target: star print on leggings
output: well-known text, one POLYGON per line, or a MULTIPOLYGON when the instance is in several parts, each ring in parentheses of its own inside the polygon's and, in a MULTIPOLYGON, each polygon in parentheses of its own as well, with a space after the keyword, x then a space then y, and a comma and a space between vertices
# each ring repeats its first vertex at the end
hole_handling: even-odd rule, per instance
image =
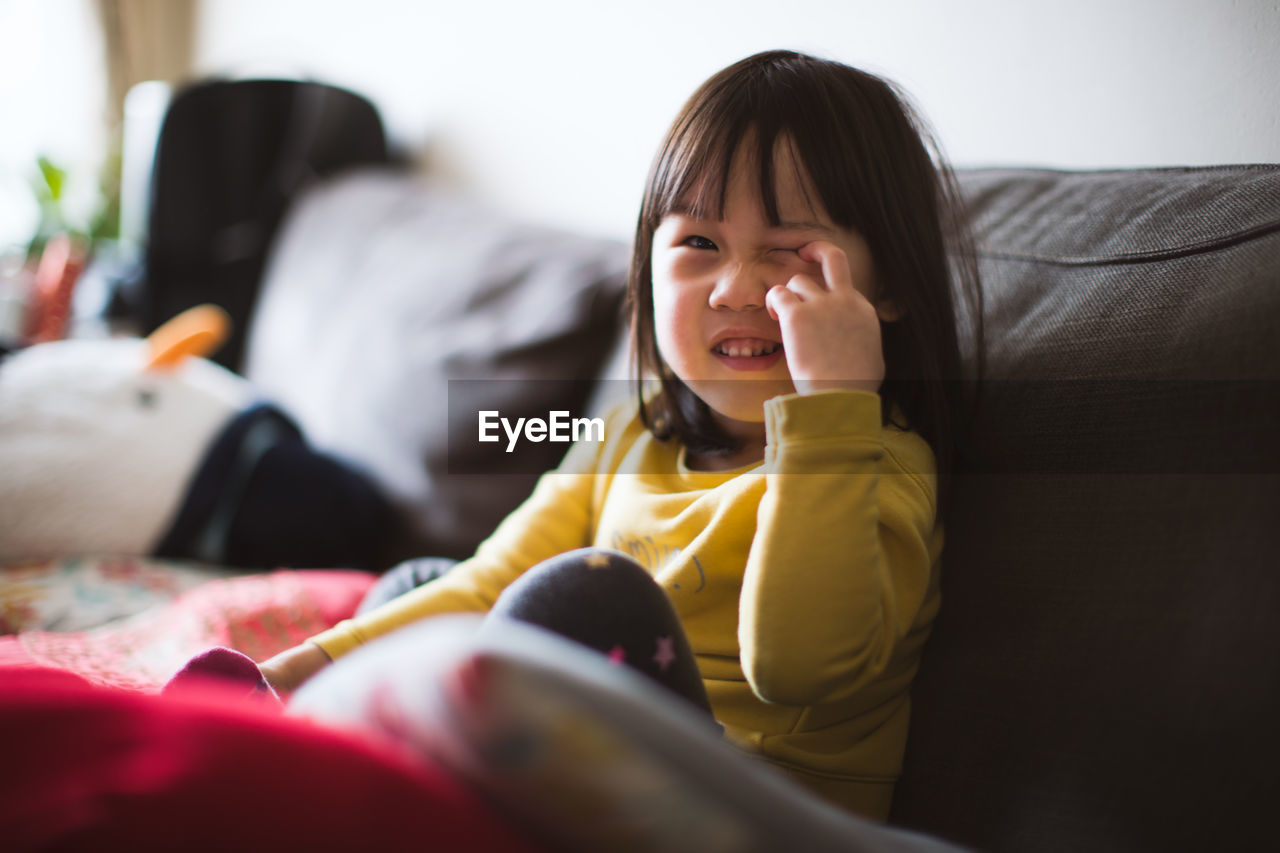
POLYGON ((677 658, 674 649, 674 642, 672 636, 659 636, 657 639, 657 650, 652 659, 658 666, 661 671, 665 672, 677 658))

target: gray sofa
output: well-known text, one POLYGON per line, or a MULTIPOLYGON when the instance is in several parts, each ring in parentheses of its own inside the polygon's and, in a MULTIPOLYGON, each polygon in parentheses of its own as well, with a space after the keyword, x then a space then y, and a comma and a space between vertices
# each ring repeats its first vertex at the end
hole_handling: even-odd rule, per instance
MULTIPOLYGON (((1280 758, 1275 723, 1280 717, 1280 561, 1273 552, 1280 490, 1280 165, 1084 172, 975 170, 959 175, 972 212, 984 290, 983 336, 965 339, 973 401, 944 556, 943 607, 915 687, 911 737, 892 822, 978 849, 1017 851, 1252 849, 1266 844, 1280 758)), ((537 471, 554 465, 563 446, 528 444, 498 467, 468 455, 468 418, 485 406, 513 413, 589 407, 595 378, 624 376, 618 356, 625 246, 513 222, 452 194, 392 173, 365 173, 319 187, 296 205, 277 238, 249 335, 245 373, 297 417, 313 442, 370 470, 400 509, 404 530, 386 560, 417 554, 463 555, 528 492, 537 471)))
POLYGON ((1270 848, 1269 810, 1280 790, 1274 780, 1280 749, 1273 721, 1280 718, 1280 561, 1274 548, 1280 510, 1280 166, 1094 173, 974 172, 961 176, 974 218, 985 298, 985 368, 944 559, 944 603, 917 682, 906 768, 895 799, 894 820, 983 848, 998 850, 1201 850, 1270 848))

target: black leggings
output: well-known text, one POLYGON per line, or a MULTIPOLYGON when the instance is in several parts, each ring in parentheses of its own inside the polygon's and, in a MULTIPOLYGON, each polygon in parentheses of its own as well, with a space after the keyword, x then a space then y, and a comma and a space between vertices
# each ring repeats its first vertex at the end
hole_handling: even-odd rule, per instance
MULTIPOLYGON (((710 714, 710 705, 688 641, 668 596, 639 563, 622 553, 586 547, 559 555, 532 567, 505 590, 492 608, 489 618, 509 618, 531 623, 576 641, 641 672, 710 714)), ((389 571, 370 591, 359 608, 362 613, 446 573, 454 563, 437 557, 404 562, 389 571)))

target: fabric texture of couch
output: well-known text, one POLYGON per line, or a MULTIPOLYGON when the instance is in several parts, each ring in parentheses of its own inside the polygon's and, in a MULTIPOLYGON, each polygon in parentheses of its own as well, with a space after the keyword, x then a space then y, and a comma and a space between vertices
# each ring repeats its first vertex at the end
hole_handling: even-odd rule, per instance
POLYGON ((916 684, 906 768, 897 792, 893 819, 989 850, 1249 849, 1266 847, 1280 745, 1273 722, 1280 714, 1280 634, 1274 622, 1280 587, 1274 530, 1280 509, 1280 166, 1232 167, 1102 172, 978 171, 960 176, 973 213, 986 307, 985 374, 944 555, 943 605, 916 684))

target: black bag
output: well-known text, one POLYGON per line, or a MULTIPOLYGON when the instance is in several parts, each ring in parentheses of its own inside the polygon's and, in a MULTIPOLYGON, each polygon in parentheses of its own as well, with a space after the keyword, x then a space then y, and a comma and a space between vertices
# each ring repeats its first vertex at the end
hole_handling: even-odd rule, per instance
POLYGON ((386 163, 389 155, 382 123, 372 103, 350 91, 314 82, 279 80, 199 82, 177 93, 160 129, 152 178, 145 277, 137 297, 138 320, 144 335, 187 308, 205 302, 220 305, 233 319, 232 335, 213 359, 235 371, 240 371, 248 322, 253 309, 271 241, 292 199, 313 179, 356 166, 386 163))

